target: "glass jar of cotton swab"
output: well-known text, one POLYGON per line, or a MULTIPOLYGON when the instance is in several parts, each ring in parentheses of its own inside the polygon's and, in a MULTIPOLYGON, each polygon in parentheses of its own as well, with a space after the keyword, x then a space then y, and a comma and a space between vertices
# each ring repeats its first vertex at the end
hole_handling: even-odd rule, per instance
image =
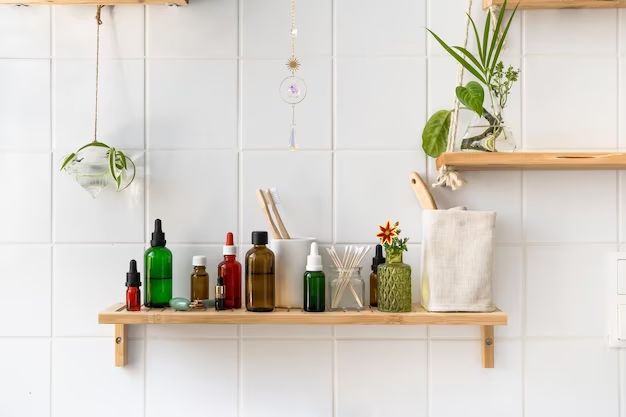
POLYGON ((358 247, 350 245, 345 247, 342 255, 338 254, 334 246, 326 249, 334 265, 328 268, 330 272, 330 283, 329 290, 330 310, 361 310, 367 305, 365 301, 365 285, 364 281, 361 277, 361 264, 365 256, 369 250, 369 247, 358 247))

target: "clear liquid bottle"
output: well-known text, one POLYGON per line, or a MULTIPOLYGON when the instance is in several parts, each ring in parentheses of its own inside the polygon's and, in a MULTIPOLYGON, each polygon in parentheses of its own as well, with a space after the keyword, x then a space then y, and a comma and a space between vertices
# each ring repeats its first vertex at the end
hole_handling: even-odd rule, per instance
POLYGON ((264 231, 254 231, 252 234, 252 242, 254 247, 247 252, 245 260, 245 277, 246 275, 245 290, 246 307, 247 311, 262 312, 274 311, 275 301, 275 260, 274 253, 266 246, 268 242, 268 234, 264 231))

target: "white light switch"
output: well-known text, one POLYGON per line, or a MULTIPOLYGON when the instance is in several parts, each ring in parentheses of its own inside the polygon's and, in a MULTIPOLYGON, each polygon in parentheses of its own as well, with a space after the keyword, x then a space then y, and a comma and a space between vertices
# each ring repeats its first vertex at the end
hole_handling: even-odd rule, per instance
POLYGON ((626 295, 626 259, 621 259, 617 261, 617 293, 620 295, 626 295))

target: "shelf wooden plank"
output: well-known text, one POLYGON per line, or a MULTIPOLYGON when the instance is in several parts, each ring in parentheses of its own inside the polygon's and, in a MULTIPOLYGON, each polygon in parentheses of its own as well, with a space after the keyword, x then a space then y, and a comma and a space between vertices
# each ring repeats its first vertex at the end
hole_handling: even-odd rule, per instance
MULTIPOLYGON (((519 0, 519 9, 553 9, 576 8, 622 8, 626 7, 626 0, 519 0)), ((483 6, 485 9, 491 6, 501 6, 504 2, 504 0, 483 0, 483 6)), ((507 8, 514 8, 518 1, 514 0, 509 0, 507 4, 507 8)))
POLYGON ((26 0, 22 1, 10 0, 0 0, 0 4, 18 5, 108 5, 135 5, 139 4, 152 5, 168 5, 185 6, 188 4, 188 0, 101 0, 103 1, 95 0, 26 0))
POLYGON ((98 319, 100 324, 287 324, 316 325, 421 325, 477 325, 484 326, 507 325, 507 314, 499 310, 489 313, 465 313, 461 312, 441 313, 426 312, 420 305, 413 305, 413 312, 401 313, 387 313, 376 310, 350 311, 332 311, 320 313, 310 313, 299 310, 278 309, 268 313, 259 313, 249 312, 244 309, 223 311, 207 310, 181 312, 170 309, 144 309, 138 312, 128 312, 121 303, 99 313, 98 319))
POLYGON ((437 159, 437 167, 444 165, 460 170, 515 170, 519 169, 540 170, 578 170, 587 169, 591 170, 612 169, 626 169, 626 153, 614 152, 516 152, 506 153, 470 152, 446 152, 437 159))

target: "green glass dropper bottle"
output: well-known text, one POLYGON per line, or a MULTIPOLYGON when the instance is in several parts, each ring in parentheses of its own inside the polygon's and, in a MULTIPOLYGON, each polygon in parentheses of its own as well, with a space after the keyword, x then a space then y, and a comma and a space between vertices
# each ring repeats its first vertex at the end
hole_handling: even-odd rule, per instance
POLYGON ((169 307, 169 301, 172 297, 172 254, 170 250, 165 247, 166 242, 160 219, 155 219, 154 232, 152 233, 151 246, 145 253, 145 258, 144 262, 145 268, 145 278, 146 282, 145 291, 145 307, 169 307))

